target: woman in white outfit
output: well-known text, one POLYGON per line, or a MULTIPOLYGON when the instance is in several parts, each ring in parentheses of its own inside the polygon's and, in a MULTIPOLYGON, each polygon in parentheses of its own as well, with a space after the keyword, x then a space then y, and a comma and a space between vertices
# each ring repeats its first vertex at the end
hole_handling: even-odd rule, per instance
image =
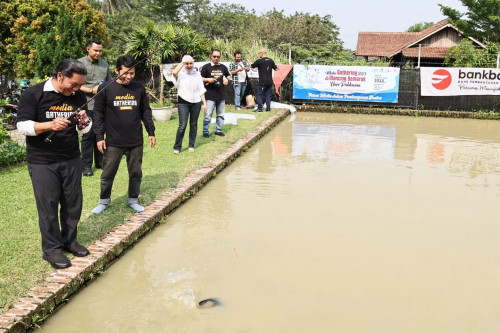
POLYGON ((197 127, 199 114, 202 106, 205 114, 207 110, 205 95, 206 90, 204 86, 202 78, 198 70, 194 68, 194 59, 189 55, 184 55, 181 63, 174 68, 173 73, 178 92, 178 106, 179 126, 177 131, 175 143, 173 149, 174 154, 179 154, 182 146, 182 142, 189 118, 189 140, 188 149, 190 152, 194 151, 195 142, 197 134, 197 127))

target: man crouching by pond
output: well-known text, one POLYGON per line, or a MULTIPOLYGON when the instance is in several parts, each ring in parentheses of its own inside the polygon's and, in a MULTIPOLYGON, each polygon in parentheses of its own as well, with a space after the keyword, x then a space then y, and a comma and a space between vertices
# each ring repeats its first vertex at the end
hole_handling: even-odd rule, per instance
POLYGON ((101 214, 111 202, 111 192, 113 183, 123 155, 125 155, 129 174, 128 203, 135 212, 142 212, 145 208, 140 205, 138 199, 142 177, 143 139, 142 121, 145 125, 150 146, 154 147, 156 142, 155 135, 155 128, 152 118, 152 114, 145 88, 141 83, 133 80, 135 76, 135 61, 132 57, 125 55, 117 58, 115 73, 119 76, 113 81, 100 84, 94 107, 94 131, 96 135, 98 149, 103 155, 103 170, 101 176, 101 189, 99 201, 99 205, 91 211, 95 214, 101 214), (104 86, 107 89, 100 93, 104 86))
POLYGON ((72 120, 65 119, 86 102, 85 94, 79 90, 85 81, 87 71, 82 63, 74 59, 64 59, 55 67, 51 79, 28 88, 20 97, 17 128, 26 137, 28 170, 32 181, 39 219, 42 242, 43 259, 47 260, 55 269, 69 268, 72 264, 62 252, 64 250, 80 257, 88 255, 89 251, 77 242, 77 225, 81 217, 82 205, 82 189, 81 185, 82 169, 79 147, 78 132, 85 133, 93 126, 83 110, 72 120), (45 138, 54 131, 53 139, 46 143, 45 138))

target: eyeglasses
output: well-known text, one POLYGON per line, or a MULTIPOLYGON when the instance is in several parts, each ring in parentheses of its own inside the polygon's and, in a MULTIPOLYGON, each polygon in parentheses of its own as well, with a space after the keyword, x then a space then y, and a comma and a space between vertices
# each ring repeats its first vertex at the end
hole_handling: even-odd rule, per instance
POLYGON ((213 58, 220 58, 221 56, 212 55, 213 58))

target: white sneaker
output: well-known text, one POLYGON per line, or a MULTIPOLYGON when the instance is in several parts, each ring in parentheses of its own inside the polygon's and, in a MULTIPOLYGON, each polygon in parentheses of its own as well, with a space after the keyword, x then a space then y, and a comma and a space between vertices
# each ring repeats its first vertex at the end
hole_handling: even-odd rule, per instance
POLYGON ((99 204, 99 205, 95 207, 92 211, 92 213, 97 215, 102 213, 103 211, 107 209, 107 205, 103 204, 99 204))
POLYGON ((132 204, 129 204, 129 205, 134 211, 140 213, 138 212, 142 212, 146 209, 144 207, 136 203, 132 204))

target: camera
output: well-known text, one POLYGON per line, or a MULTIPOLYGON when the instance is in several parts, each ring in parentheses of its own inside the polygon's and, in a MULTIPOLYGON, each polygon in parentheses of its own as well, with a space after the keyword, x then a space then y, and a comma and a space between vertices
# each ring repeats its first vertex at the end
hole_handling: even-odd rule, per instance
POLYGON ((215 76, 213 77, 215 80, 216 81, 212 84, 216 87, 220 87, 221 85, 220 79, 219 81, 220 76, 215 76))

